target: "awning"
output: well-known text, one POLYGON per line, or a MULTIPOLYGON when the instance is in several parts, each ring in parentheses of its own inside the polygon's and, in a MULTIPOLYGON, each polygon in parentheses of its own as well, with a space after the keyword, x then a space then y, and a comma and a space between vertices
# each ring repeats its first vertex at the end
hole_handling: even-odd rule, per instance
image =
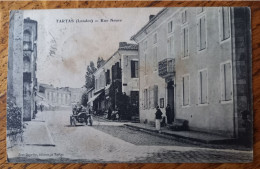
POLYGON ((93 96, 88 102, 89 103, 93 102, 101 93, 98 94, 93 96))

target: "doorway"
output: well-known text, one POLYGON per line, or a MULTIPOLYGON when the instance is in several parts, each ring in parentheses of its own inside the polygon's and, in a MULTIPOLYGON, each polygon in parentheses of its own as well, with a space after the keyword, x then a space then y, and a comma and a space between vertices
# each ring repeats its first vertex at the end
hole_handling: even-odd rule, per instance
POLYGON ((170 108, 171 109, 166 112, 167 119, 167 123, 170 124, 174 121, 174 116, 175 118, 174 111, 175 107, 174 106, 174 81, 172 80, 168 82, 167 85, 167 104, 169 104, 170 108))

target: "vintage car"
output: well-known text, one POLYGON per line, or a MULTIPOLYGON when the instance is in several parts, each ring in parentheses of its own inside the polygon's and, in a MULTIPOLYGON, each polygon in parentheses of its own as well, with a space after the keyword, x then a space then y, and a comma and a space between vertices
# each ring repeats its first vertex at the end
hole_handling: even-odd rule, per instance
POLYGON ((91 114, 87 113, 86 109, 83 107, 82 106, 78 107, 75 106, 72 111, 72 115, 70 115, 70 125, 72 126, 76 126, 78 122, 79 123, 84 124, 92 126, 93 122, 93 118, 91 114))

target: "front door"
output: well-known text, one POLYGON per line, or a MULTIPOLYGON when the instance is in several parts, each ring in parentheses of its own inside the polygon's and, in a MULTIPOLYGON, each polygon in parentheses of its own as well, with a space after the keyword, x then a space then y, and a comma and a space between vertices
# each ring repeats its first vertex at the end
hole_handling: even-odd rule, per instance
POLYGON ((175 82, 171 81, 167 83, 167 96, 168 96, 167 100, 168 100, 167 104, 169 104, 171 110, 170 112, 166 112, 167 119, 167 123, 169 124, 173 122, 174 120, 174 116, 175 118, 174 113, 174 83, 175 82))

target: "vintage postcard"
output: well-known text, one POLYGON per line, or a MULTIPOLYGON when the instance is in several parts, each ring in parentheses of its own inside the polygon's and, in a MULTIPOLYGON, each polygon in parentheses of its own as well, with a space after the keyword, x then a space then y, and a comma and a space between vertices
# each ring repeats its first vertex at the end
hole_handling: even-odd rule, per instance
POLYGON ((167 8, 132 8, 29 10, 10 11, 8 70, 7 127, 7 148, 8 162, 17 163, 181 163, 244 163, 253 161, 253 131, 252 92, 251 15, 250 7, 184 7, 178 8, 171 7, 167 8))

